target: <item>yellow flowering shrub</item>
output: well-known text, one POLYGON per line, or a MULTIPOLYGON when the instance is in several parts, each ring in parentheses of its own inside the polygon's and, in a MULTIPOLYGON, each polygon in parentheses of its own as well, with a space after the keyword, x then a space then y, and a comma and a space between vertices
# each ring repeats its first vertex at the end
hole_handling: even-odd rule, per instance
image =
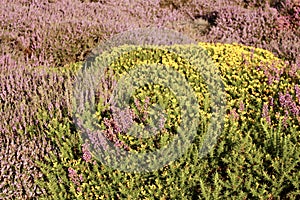
MULTIPOLYGON (((226 113, 224 126, 216 144, 206 156, 200 158, 199 153, 201 149, 201 138, 196 137, 188 151, 181 157, 156 171, 143 174, 124 172, 120 170, 114 170, 90 156, 88 160, 83 156, 72 154, 73 149, 79 149, 81 144, 77 134, 73 133, 69 127, 58 123, 49 123, 49 131, 59 139, 61 154, 53 155, 48 161, 53 163, 42 165, 46 179, 39 183, 55 198, 73 199, 82 198, 106 199, 110 197, 115 198, 150 199, 156 198, 177 199, 189 199, 209 197, 213 199, 219 198, 224 199, 234 196, 238 199, 267 198, 274 196, 287 196, 293 198, 299 194, 293 191, 298 191, 299 167, 299 126, 293 116, 289 116, 293 125, 284 130, 280 129, 279 120, 285 112, 285 108, 281 106, 279 92, 289 90, 294 99, 296 93, 292 91, 299 79, 298 71, 294 77, 289 77, 286 71, 287 67, 285 63, 268 51, 236 44, 219 44, 199 43, 199 45, 179 45, 159 47, 155 46, 138 47, 126 46, 115 48, 107 55, 115 56, 116 59, 110 59, 109 67, 113 68, 118 81, 127 75, 138 66, 146 67, 156 65, 159 70, 165 66, 175 69, 185 79, 193 90, 200 106, 200 119, 211 118, 210 109, 214 106, 212 98, 206 94, 215 94, 214 88, 210 90, 208 85, 218 84, 218 75, 223 80, 226 100, 226 113), (272 126, 266 126, 261 120, 266 103, 269 107, 268 113, 272 126), (207 68, 199 72, 192 61, 196 58, 200 59, 200 64, 207 64, 207 68), (199 51, 200 46, 208 51, 199 51), (211 72, 206 75, 206 70, 211 68, 211 72), (62 138, 74 138, 69 141, 62 138), (270 98, 274 100, 271 104, 270 98)), ((142 100, 140 106, 145 108, 147 97, 151 97, 150 104, 164 104, 167 116, 164 127, 156 137, 148 138, 138 138, 115 131, 117 138, 129 146, 128 151, 139 152, 149 151, 161 148, 174 139, 176 133, 173 127, 178 127, 182 121, 181 111, 178 107, 179 103, 171 88, 165 88, 156 83, 157 79, 153 79, 153 84, 147 84, 136 88, 133 98, 142 100)), ((96 114, 100 127, 105 129, 107 124, 102 123, 104 117, 109 118, 107 107, 103 106, 98 106, 96 114)), ((149 76, 141 70, 136 73, 137 81, 144 80, 149 76)), ((143 115, 135 104, 132 100, 130 105, 137 115, 143 115)), ((73 70, 78 71, 82 63, 68 66, 73 70)), ((83 150, 83 154, 91 155, 89 151, 83 150)), ((206 125, 202 123, 199 127, 205 129, 206 125)), ((158 69, 157 78, 162 75, 158 69)), ((182 83, 174 83, 177 88, 182 83)), ((115 128, 113 122, 110 130, 115 128)), ((168 154, 162 159, 168 159, 168 154)), ((192 105, 185 104, 187 108, 192 105)), ((206 130, 201 130, 200 135, 206 130)), ((102 104, 103 100, 97 103, 102 104)), ((155 158, 149 161, 154 162, 155 158)), ((145 123, 140 120, 140 124, 145 123)))

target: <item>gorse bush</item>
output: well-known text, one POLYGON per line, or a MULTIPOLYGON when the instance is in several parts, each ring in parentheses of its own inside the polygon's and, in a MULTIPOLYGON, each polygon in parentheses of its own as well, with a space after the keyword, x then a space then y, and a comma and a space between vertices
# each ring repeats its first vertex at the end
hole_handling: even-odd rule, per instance
POLYGON ((299 106, 297 106, 298 98, 296 94, 298 92, 299 69, 295 64, 291 70, 286 63, 278 59, 271 53, 265 50, 238 45, 219 44, 215 45, 200 43, 202 45, 209 51, 210 56, 220 62, 220 70, 229 78, 224 79, 225 89, 230 100, 229 104, 237 109, 242 113, 246 115, 243 119, 250 118, 258 120, 261 116, 257 111, 250 111, 254 108, 262 108, 265 103, 273 108, 280 115, 292 114, 296 119, 295 123, 300 123, 297 121, 299 106), (289 94, 290 93, 294 95, 294 98, 290 99, 290 107, 282 107, 285 101, 284 100, 278 101, 283 98, 282 92, 289 94), (277 103, 273 100, 277 98, 277 103), (235 55, 229 57, 226 55, 235 55), (240 86, 237 90, 236 86, 240 86))
MULTIPOLYGON (((127 128, 123 131, 125 127, 130 127, 132 122, 136 120, 141 121, 146 126, 152 123, 160 132, 159 136, 155 134, 155 139, 142 141, 143 144, 138 144, 139 140, 138 138, 129 137, 125 142, 130 147, 135 146, 134 150, 138 149, 142 151, 146 148, 148 151, 153 149, 153 147, 162 147, 168 139, 166 133, 173 135, 179 127, 186 131, 191 131, 190 127, 197 126, 197 122, 193 122, 195 118, 199 118, 191 110, 197 111, 194 104, 204 105, 207 91, 201 78, 201 72, 205 77, 205 81, 210 82, 210 87, 216 87, 218 83, 214 73, 209 71, 214 69, 210 65, 208 56, 203 49, 202 53, 197 48, 202 49, 196 46, 188 50, 175 47, 172 49, 160 49, 152 50, 151 46, 148 48, 142 49, 138 48, 133 50, 125 47, 120 49, 126 51, 130 51, 128 55, 121 55, 116 62, 111 65, 114 70, 116 75, 129 73, 135 66, 144 65, 144 70, 137 68, 136 74, 128 74, 137 78, 133 81, 135 90, 134 99, 130 102, 134 103, 135 111, 124 113, 119 113, 120 120, 114 115, 109 117, 106 115, 114 109, 107 109, 107 99, 102 100, 99 107, 105 109, 97 111, 98 118, 102 121, 101 128, 107 125, 107 130, 105 134, 110 136, 115 141, 119 141, 114 134, 116 134, 124 140, 123 134, 127 132, 127 128), (165 112, 166 117, 160 117, 153 119, 151 115, 151 111, 146 111, 146 118, 144 112, 136 102, 136 98, 147 101, 153 106, 160 106, 165 112), (169 66, 182 74, 188 81, 190 87, 195 90, 184 92, 180 92, 180 88, 185 86, 181 81, 179 81, 175 74, 170 71, 169 79, 160 82, 156 77, 166 77, 161 73, 166 73, 164 65, 169 66), (199 65, 203 65, 204 69, 198 70, 194 67, 188 67, 187 60, 192 59, 197 59, 200 58, 199 65), (149 70, 157 75, 152 78, 148 76, 149 70), (196 97, 195 103, 188 94, 189 92, 196 97), (178 57, 173 51, 178 52, 179 55, 183 54, 183 58, 178 57), (162 125, 163 129, 157 127, 163 121, 162 125), (138 118, 141 114, 143 115, 141 120, 138 118), (176 98, 171 94, 175 92, 176 98), (143 81, 148 82, 143 86, 143 81), (144 99, 149 96, 148 100, 144 99), (185 118, 189 118, 188 122, 185 118), (151 67, 154 63, 156 65, 151 67), (113 120, 113 122, 107 122, 113 120), (180 108, 185 107, 185 109, 180 108)), ((86 115, 80 119, 82 125, 91 124, 90 120, 92 115, 86 115)), ((100 88, 100 94, 97 96, 107 97, 105 93, 110 90, 100 88)), ((95 74, 95 77, 101 76, 101 73, 92 70, 88 73, 95 74)), ((119 104, 125 101, 123 96, 121 102, 110 102, 110 105, 119 104)), ((204 118, 203 115, 207 115, 206 110, 200 112, 201 118, 204 118)), ((83 92, 78 96, 82 96, 86 93, 93 93, 83 90, 79 90, 83 92)), ((81 102, 76 106, 82 108, 86 102, 81 102)), ((127 86, 124 88, 119 88, 120 92, 128 90, 127 86)), ((96 61, 96 66, 101 66, 106 65, 96 61)), ((112 54, 118 57, 118 53, 113 50, 112 54)), ((93 85, 87 85, 86 88, 93 88, 93 85)), ((212 102, 211 107, 218 103, 212 102)), ((215 99, 221 98, 216 95, 215 99)), ((165 159, 162 157, 156 159, 165 159)))
MULTIPOLYGON (((199 152, 203 135, 208 125, 204 118, 199 127, 201 131, 185 154, 157 171, 145 173, 132 173, 115 170, 98 162, 88 147, 91 143, 86 143, 80 137, 80 131, 71 128, 72 124, 68 119, 63 123, 59 123, 55 118, 51 120, 47 129, 47 133, 52 136, 53 143, 59 148, 50 152, 44 163, 38 162, 45 176, 37 182, 53 199, 60 198, 114 198, 118 199, 125 198, 148 198, 152 199, 161 198, 167 199, 180 198, 194 199, 199 198, 284 198, 296 199, 299 195, 299 146, 299 116, 296 111, 300 108, 299 99, 299 89, 297 83, 299 76, 299 69, 293 74, 286 64, 268 51, 240 45, 229 45, 200 43, 198 48, 203 47, 215 63, 220 72, 225 88, 227 101, 225 123, 217 143, 207 156, 200 158, 199 152)), ((172 57, 172 53, 166 49, 176 49, 184 55, 197 56, 186 52, 192 52, 198 46, 176 46, 172 47, 158 47, 164 51, 144 48, 123 55, 115 62, 110 65, 120 75, 142 63, 161 63, 171 67, 178 67, 178 71, 184 75, 189 82, 193 83, 193 73, 189 73, 188 69, 192 69, 191 63, 179 61, 178 56, 172 57), (187 69, 181 71, 180 67, 187 69)), ((135 141, 125 134, 117 117, 106 112, 111 105, 104 104, 106 91, 99 91, 99 107, 97 118, 101 124, 109 119, 110 123, 104 123, 99 127, 110 128, 114 131, 109 136, 104 134, 105 137, 128 151, 143 151, 152 145, 157 148, 162 147, 154 144, 166 145, 158 140, 135 141)), ((160 87, 153 91, 150 87, 138 90, 135 97, 143 103, 134 100, 131 105, 132 112, 127 113, 137 122, 141 124, 143 115, 135 116, 139 114, 147 114, 147 111, 137 110, 138 106, 142 107, 155 102, 149 100, 162 92, 160 87)), ((198 86, 203 87, 202 92, 205 91, 205 83, 201 80, 200 76, 196 76, 196 85, 191 84, 194 88, 196 93, 202 90, 198 86)), ((198 98, 202 110, 204 105, 203 93, 199 92, 198 98)), ((172 134, 173 130, 166 127, 164 134, 172 134)), ((168 116, 170 122, 175 122, 180 114, 172 118, 168 116)), ((126 121, 124 125, 130 125, 130 121, 126 121)))

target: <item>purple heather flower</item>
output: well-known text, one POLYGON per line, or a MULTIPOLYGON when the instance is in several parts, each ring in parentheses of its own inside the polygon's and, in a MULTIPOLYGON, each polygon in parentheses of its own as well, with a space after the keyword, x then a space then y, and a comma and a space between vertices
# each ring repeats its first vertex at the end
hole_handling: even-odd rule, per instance
POLYGON ((294 116, 298 116, 299 113, 299 109, 295 101, 293 100, 292 95, 291 96, 288 92, 284 95, 280 92, 279 94, 279 98, 280 104, 286 111, 290 111, 294 116))
POLYGON ((144 103, 145 101, 145 105, 149 105, 150 101, 150 97, 146 96, 148 97, 146 97, 144 103))
POLYGON ((273 97, 269 97, 269 104, 272 108, 274 105, 274 101, 273 97))
POLYGON ((239 106, 239 110, 242 111, 244 111, 245 110, 244 103, 245 102, 241 101, 239 106))
POLYGON ((269 110, 267 102, 266 104, 265 102, 263 106, 262 117, 266 119, 266 120, 270 125, 271 121, 269 114, 269 110))
POLYGON ((84 180, 82 174, 80 174, 79 177, 80 181, 83 182, 84 180))
POLYGON ((239 119, 239 115, 236 111, 236 108, 232 109, 230 112, 231 117, 232 116, 234 120, 238 120, 239 119))
POLYGON ((79 178, 77 173, 76 170, 72 169, 74 168, 69 167, 68 170, 68 175, 71 180, 74 184, 79 185, 80 183, 79 182, 79 178))
POLYGON ((285 110, 285 114, 284 117, 283 122, 282 122, 285 128, 287 127, 287 124, 288 112, 289 111, 285 110))
POLYGON ((131 127, 134 122, 134 120, 133 120, 135 116, 133 111, 129 108, 125 108, 124 110, 118 109, 120 108, 114 108, 114 107, 112 108, 113 114, 113 118, 115 126, 116 131, 119 132, 127 132, 130 127, 131 127))
POLYGON ((299 109, 295 102, 293 101, 290 105, 289 109, 294 116, 298 116, 299 114, 299 109))
POLYGON ((281 106, 285 108, 290 106, 292 103, 293 102, 292 97, 288 92, 284 95, 281 91, 279 94, 279 99, 281 106))
POLYGON ((299 69, 299 65, 298 67, 297 64, 293 64, 295 63, 291 64, 291 68, 288 73, 289 73, 290 78, 291 77, 295 77, 298 69, 299 69))
POLYGON ((269 75, 268 78, 268 85, 272 85, 275 79, 275 77, 271 75, 269 75))
POLYGON ((88 151, 88 147, 85 143, 85 145, 82 145, 82 149, 83 155, 82 157, 84 161, 85 159, 85 162, 91 162, 92 156, 89 150, 88 151))
POLYGON ((166 120, 162 114, 161 117, 159 120, 159 124, 158 125, 160 131, 163 127, 164 129, 164 125, 166 121, 166 120))
POLYGON ((135 104, 139 112, 141 112, 141 108, 139 100, 135 98, 134 101, 135 104))
POLYGON ((295 90, 296 97, 298 100, 298 104, 300 104, 300 90, 299 85, 296 84, 294 88, 295 90))
POLYGON ((71 177, 73 177, 77 175, 76 170, 72 169, 74 168, 69 167, 68 170, 70 178, 71 177))

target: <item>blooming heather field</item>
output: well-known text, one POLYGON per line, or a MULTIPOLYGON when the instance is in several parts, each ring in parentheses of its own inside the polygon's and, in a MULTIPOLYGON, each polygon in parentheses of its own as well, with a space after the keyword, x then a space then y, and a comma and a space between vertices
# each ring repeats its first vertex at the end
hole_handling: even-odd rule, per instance
MULTIPOLYGON (((300 194, 300 48, 300 0, 100 0, 0 0, 0 167, 0 199, 227 199, 300 199, 300 194), (225 124, 212 151, 202 158, 197 157, 202 134, 208 125, 201 120, 201 130, 188 151, 179 158, 159 169, 148 173, 125 172, 105 165, 94 157, 92 151, 80 136, 79 126, 74 121, 73 111, 72 90, 83 62, 99 44, 117 34, 126 31, 145 27, 167 28, 177 31, 196 41, 198 46, 206 50, 220 73, 225 88, 227 104, 225 124)), ((136 95, 142 99, 132 101, 132 109, 112 112, 114 107, 108 108, 106 93, 110 91, 113 80, 102 80, 101 87, 95 97, 97 101, 97 112, 93 117, 98 120, 98 126, 106 129, 104 136, 118 147, 131 151, 149 151, 167 144, 169 137, 175 137, 174 129, 181 120, 176 101, 169 90, 164 90, 155 86, 150 86, 136 95), (148 107, 155 100, 169 99, 166 111, 170 116, 159 118, 162 130, 159 137, 141 141, 126 135, 126 131, 131 123, 136 122, 147 125, 148 107)), ((208 118, 210 109, 204 106, 208 101, 204 93, 207 89, 200 76, 195 75, 189 62, 183 61, 172 54, 164 47, 161 51, 149 52, 145 50, 137 51, 136 55, 130 54, 124 55, 124 60, 114 63, 115 73, 123 72, 123 66, 132 67, 140 62, 148 64, 144 57, 148 58, 153 63, 176 65, 181 72, 191 83, 201 106, 205 108, 202 114, 208 118)), ((186 55, 193 55, 193 47, 176 47, 186 55)))

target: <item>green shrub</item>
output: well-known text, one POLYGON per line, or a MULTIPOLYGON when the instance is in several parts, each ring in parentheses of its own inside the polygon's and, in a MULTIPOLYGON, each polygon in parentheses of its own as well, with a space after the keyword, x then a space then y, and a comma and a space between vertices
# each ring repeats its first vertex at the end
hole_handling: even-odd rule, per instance
MULTIPOLYGON (((81 132, 73 128, 73 122, 66 118, 62 124, 53 118, 45 130, 52 138, 56 147, 44 163, 39 163, 44 174, 44 178, 37 182, 48 191, 49 198, 58 199, 121 199, 125 198, 130 199, 216 199, 231 198, 244 199, 261 198, 266 199, 281 198, 296 199, 300 196, 299 179, 300 175, 299 168, 300 155, 299 142, 299 119, 288 105, 294 105, 299 109, 299 97, 296 91, 291 90, 296 87, 299 73, 297 72, 290 76, 289 69, 285 64, 268 51, 239 45, 229 45, 200 43, 208 52, 201 51, 201 56, 193 54, 198 46, 147 47, 138 49, 128 46, 117 48, 110 55, 114 56, 126 48, 132 50, 125 54, 121 54, 116 61, 111 64, 117 79, 135 66, 155 63, 159 66, 164 65, 173 67, 186 78, 196 94, 200 108, 200 122, 198 135, 188 150, 183 156, 158 170, 153 172, 143 173, 131 173, 113 169, 98 162, 94 157, 90 157, 93 153, 86 149, 80 136, 81 132), (209 114, 212 109, 213 105, 205 106, 207 102, 212 103, 212 99, 207 98, 208 88, 209 83, 204 81, 205 74, 199 74, 190 61, 194 57, 207 58, 208 54, 214 61, 224 83, 226 94, 226 114, 224 127, 218 139, 217 143, 207 156, 200 158, 199 154, 202 138, 208 124, 203 123, 212 117, 209 114), (296 103, 283 106, 280 93, 289 90, 292 97, 290 101, 296 103)), ((175 126, 182 113, 176 111, 176 98, 167 90, 151 84, 137 90, 134 96, 143 102, 147 96, 156 97, 151 103, 159 103, 159 95, 170 100, 166 107, 170 115, 167 120, 170 126, 175 126)), ((142 142, 116 131, 117 138, 130 146, 137 151, 151 150, 157 142, 164 145, 159 139, 151 143, 151 139, 142 142)), ((96 118, 101 128, 108 128, 101 122, 105 117, 111 119, 111 114, 105 110, 105 104, 99 100, 96 118)), ((172 128, 165 128, 163 134, 169 136, 175 133, 172 128)), ((132 108, 137 114, 141 114, 132 100, 132 108)), ((212 74, 212 79, 205 79, 213 82, 217 78, 212 74)))

